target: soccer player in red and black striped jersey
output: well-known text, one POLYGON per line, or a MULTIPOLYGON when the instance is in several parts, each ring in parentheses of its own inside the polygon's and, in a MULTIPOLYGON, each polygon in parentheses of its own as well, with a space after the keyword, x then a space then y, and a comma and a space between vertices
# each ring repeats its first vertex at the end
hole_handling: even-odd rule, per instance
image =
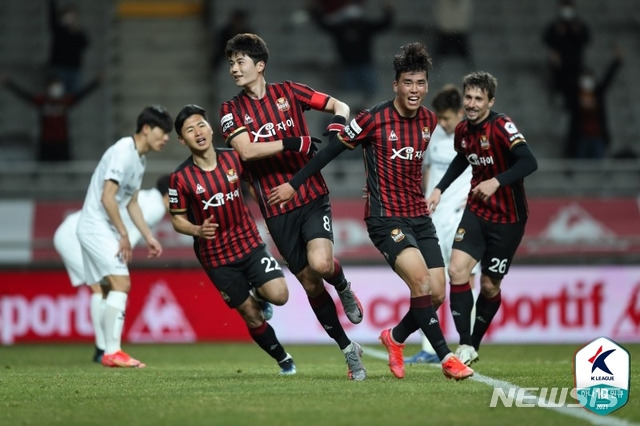
POLYGON ((450 306, 456 328, 460 336, 460 344, 455 353, 467 366, 478 359, 478 351, 480 343, 500 305, 500 285, 510 266, 524 233, 528 212, 523 180, 537 169, 537 162, 524 137, 509 117, 491 110, 494 103, 497 86, 497 79, 487 72, 479 71, 465 76, 463 80, 463 107, 467 118, 456 126, 454 144, 457 154, 443 177, 426 201, 434 212, 441 195, 454 180, 471 164, 472 170, 471 188, 466 207, 455 236, 449 268, 450 285, 450 306), (471 313, 474 301, 470 283, 471 272, 477 262, 481 262, 481 289, 475 305, 476 311, 474 325, 471 331, 471 313))
POLYGON ((403 378, 405 373, 403 353, 404 341, 419 328, 429 340, 442 363, 443 373, 449 378, 464 379, 473 375, 473 371, 458 360, 447 346, 436 313, 445 296, 444 264, 435 228, 429 216, 422 189, 422 160, 437 122, 436 115, 422 105, 428 91, 428 71, 431 65, 431 57, 422 43, 411 43, 402 47, 402 52, 394 57, 395 78, 393 84, 395 98, 363 111, 340 132, 332 136, 327 147, 287 183, 272 190, 268 201, 274 205, 286 204, 305 179, 328 163, 333 158, 346 149, 362 146, 366 171, 366 196, 365 219, 370 238, 397 274, 403 279, 410 289, 409 311, 394 328, 383 331, 380 338, 389 351, 389 367, 396 377, 403 378))
POLYGON ((278 340, 274 330, 266 321, 256 297, 282 306, 288 299, 288 289, 280 265, 266 249, 243 197, 240 180, 243 174, 243 166, 237 153, 231 149, 215 150, 212 143, 213 133, 204 109, 196 105, 186 105, 175 118, 175 129, 181 143, 189 148, 191 156, 170 175, 169 200, 173 227, 176 231, 193 237, 196 256, 211 280, 229 307, 236 310, 243 318, 254 341, 280 365, 282 375, 296 374, 296 369, 292 359, 278 340))
POLYGON ((223 103, 220 110, 221 130, 227 144, 238 152, 250 175, 251 182, 271 237, 290 270, 302 284, 314 313, 328 335, 334 339, 344 354, 348 367, 348 377, 353 380, 364 380, 367 372, 361 361, 362 348, 348 338, 339 320, 335 304, 325 287, 323 280, 334 286, 339 296, 348 319, 355 324, 362 322, 363 310, 333 252, 332 218, 327 187, 321 173, 316 173, 304 184, 292 202, 283 207, 269 205, 267 201, 269 189, 287 181, 310 160, 315 149, 314 138, 310 138, 303 112, 311 109, 332 113, 334 117, 327 130, 335 132, 343 128, 350 111, 348 105, 326 94, 314 90, 304 84, 288 81, 277 83, 267 83, 264 75, 269 55, 266 43, 258 35, 246 33, 234 36, 227 42, 225 53, 229 61, 229 69, 236 85, 243 90, 232 99, 223 103))

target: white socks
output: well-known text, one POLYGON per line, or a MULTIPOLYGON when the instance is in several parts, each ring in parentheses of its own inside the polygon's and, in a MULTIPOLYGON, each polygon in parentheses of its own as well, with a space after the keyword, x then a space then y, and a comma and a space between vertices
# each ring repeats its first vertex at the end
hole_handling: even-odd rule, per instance
POLYGON ((105 306, 105 300, 103 297, 102 293, 92 293, 90 300, 90 312, 95 338, 95 344, 98 349, 104 350, 106 346, 105 340, 105 336, 102 324, 105 306))
POLYGON ((113 354, 121 349, 121 339, 128 294, 124 292, 111 290, 108 294, 104 311, 104 316, 103 320, 105 341, 105 354, 113 354))

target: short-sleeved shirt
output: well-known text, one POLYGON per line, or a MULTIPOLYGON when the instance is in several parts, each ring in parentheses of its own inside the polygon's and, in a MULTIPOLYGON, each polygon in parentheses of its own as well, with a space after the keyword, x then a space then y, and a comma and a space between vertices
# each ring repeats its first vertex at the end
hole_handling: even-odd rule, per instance
MULTIPOLYGON (((330 97, 303 84, 286 81, 281 83, 271 83, 266 85, 266 95, 260 99, 253 99, 242 92, 229 101, 223 103, 220 110, 220 122, 222 135, 229 147, 234 137, 244 132, 249 133, 251 143, 276 141, 288 137, 309 136, 309 131, 303 113, 309 109, 324 110, 330 97)), ((321 173, 316 173, 301 186, 292 199, 282 207, 275 205, 271 206, 267 204, 268 190, 289 181, 309 160, 310 156, 297 152, 285 151, 267 158, 244 162, 246 167, 262 213, 266 219, 293 210, 329 192, 321 173)))
POLYGON ((115 229, 111 223, 107 213, 101 201, 105 182, 111 180, 119 183, 115 198, 119 208, 126 208, 135 192, 140 190, 146 165, 146 156, 138 154, 133 137, 124 137, 105 151, 91 178, 79 219, 79 229, 89 229, 95 232, 107 228, 115 229))
POLYGON ((263 243, 253 219, 243 198, 240 178, 243 172, 243 166, 237 153, 229 149, 216 149, 218 163, 213 171, 206 171, 197 166, 191 156, 171 174, 169 188, 170 214, 185 214, 190 222, 197 225, 202 224, 206 218, 213 216, 214 222, 219 224, 215 238, 210 240, 194 237, 194 250, 198 259, 205 269, 209 269, 228 264, 243 258, 263 243))
MULTIPOLYGON (((509 169, 516 160, 510 151, 519 144, 527 142, 510 118, 506 115, 491 111, 486 119, 476 125, 471 124, 468 120, 464 120, 456 126, 454 146, 457 152, 464 154, 472 168, 472 177, 471 186, 475 187, 481 182, 492 178, 509 169)), ((473 213, 486 220, 499 223, 513 223, 526 220, 528 216, 528 210, 523 179, 511 185, 500 186, 494 195, 486 202, 472 197, 468 198, 467 207, 473 213)))
POLYGON ((425 107, 419 107, 416 116, 410 118, 402 117, 395 108, 392 101, 386 101, 360 113, 338 134, 340 138, 351 150, 361 144, 363 151, 366 172, 367 200, 365 211, 365 219, 371 217, 415 217, 427 215, 427 208, 422 189, 422 164, 424 155, 431 138, 431 133, 437 125, 436 115, 425 107))

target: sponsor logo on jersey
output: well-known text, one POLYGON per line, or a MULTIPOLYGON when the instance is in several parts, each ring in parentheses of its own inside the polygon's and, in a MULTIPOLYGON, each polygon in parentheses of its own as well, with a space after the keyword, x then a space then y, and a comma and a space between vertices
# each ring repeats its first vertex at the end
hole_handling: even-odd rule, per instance
POLYGON ((398 139, 398 138, 394 130, 391 130, 390 135, 389 133, 388 141, 397 141, 398 139))
POLYGON ((234 168, 231 169, 227 170, 226 175, 227 178, 230 183, 235 183, 237 180, 238 182, 238 176, 234 168))
POLYGON ((282 97, 278 99, 277 98, 276 103, 277 107, 279 111, 285 112, 289 110, 290 108, 290 106, 286 98, 282 97))
POLYGON ((424 157, 425 151, 416 151, 413 147, 409 146, 408 147, 404 147, 398 150, 394 148, 392 148, 393 155, 389 158, 392 160, 396 159, 407 160, 411 160, 416 159, 420 160, 424 157))
POLYGON ((172 188, 168 188, 168 194, 171 196, 177 196, 178 194, 177 190, 172 188))
POLYGON ((207 200, 202 200, 204 205, 202 210, 206 210, 211 207, 219 207, 224 205, 226 201, 234 201, 235 199, 240 197, 240 191, 241 190, 237 189, 233 191, 225 194, 223 193, 217 193, 215 194, 207 200))
POLYGON ((492 156, 480 157, 476 154, 475 153, 468 155, 467 159, 470 164, 474 166, 486 166, 494 164, 494 161, 492 156))
POLYGON ((201 194, 205 192, 205 189, 198 183, 197 182, 196 189, 196 194, 201 194))

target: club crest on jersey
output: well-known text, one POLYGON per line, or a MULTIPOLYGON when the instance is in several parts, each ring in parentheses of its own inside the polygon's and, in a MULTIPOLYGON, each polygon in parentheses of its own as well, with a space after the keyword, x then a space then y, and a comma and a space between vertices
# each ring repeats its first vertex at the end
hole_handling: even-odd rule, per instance
POLYGON ((196 194, 201 194, 205 192, 205 189, 198 183, 197 182, 196 189, 196 194))
POLYGON ((290 106, 286 98, 282 97, 276 100, 276 104, 279 111, 285 112, 289 110, 290 108, 290 106))
POLYGON ((393 241, 397 243, 402 241, 405 237, 404 233, 398 228, 396 228, 391 231, 391 237, 393 241))
POLYGON ((227 170, 226 175, 227 178, 230 183, 234 183, 238 180, 238 176, 234 168, 227 170))
POLYGON ((480 145, 482 149, 487 150, 491 147, 490 146, 488 139, 486 135, 482 135, 480 142, 480 145))
POLYGON ((464 236, 466 232, 464 228, 458 228, 454 237, 454 241, 457 242, 461 242, 464 238, 464 236))
POLYGON ((394 130, 391 130, 390 135, 389 133, 388 141, 397 141, 398 139, 398 138, 394 130))
POLYGON ((244 121, 244 125, 253 123, 253 119, 247 114, 245 114, 244 121))
POLYGON ((424 127, 422 130, 422 137, 424 141, 428 143, 430 140, 431 135, 430 130, 428 127, 424 127))

